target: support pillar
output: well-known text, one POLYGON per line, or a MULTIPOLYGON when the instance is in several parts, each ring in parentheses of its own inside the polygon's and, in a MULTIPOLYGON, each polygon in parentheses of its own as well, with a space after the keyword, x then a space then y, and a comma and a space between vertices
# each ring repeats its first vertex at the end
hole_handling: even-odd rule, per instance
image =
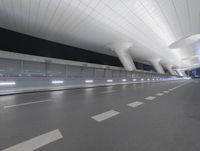
POLYGON ((163 69, 163 68, 159 62, 160 61, 153 61, 152 64, 154 68, 157 72, 157 73, 164 74, 165 73, 163 69))
POLYGON ((176 75, 175 71, 172 69, 172 66, 167 65, 165 66, 167 70, 168 70, 171 75, 176 75))
POLYGON ((130 43, 126 43, 127 42, 123 43, 120 43, 107 46, 112 50, 115 51, 121 62, 124 67, 127 71, 131 71, 136 70, 136 68, 132 58, 129 52, 129 48, 133 45, 130 43))
POLYGON ((183 72, 185 71, 176 70, 178 74, 178 75, 183 77, 184 76, 188 76, 183 72))
POLYGON ((127 50, 115 50, 115 51, 117 54, 120 60, 124 67, 127 71, 132 71, 136 69, 136 68, 131 56, 127 50))

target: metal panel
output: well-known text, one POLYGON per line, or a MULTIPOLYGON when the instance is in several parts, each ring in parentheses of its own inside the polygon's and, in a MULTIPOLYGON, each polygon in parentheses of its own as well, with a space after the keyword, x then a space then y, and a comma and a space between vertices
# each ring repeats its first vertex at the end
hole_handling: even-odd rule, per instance
POLYGON ((68 78, 80 78, 81 76, 81 67, 75 66, 68 66, 67 75, 68 78))
POLYGON ((104 69, 95 69, 95 78, 103 78, 104 76, 104 69))
POLYGON ((23 64, 23 74, 25 74, 29 76, 45 76, 46 72, 46 70, 45 63, 36 62, 24 61, 23 64))
POLYGON ((61 77, 59 76, 64 77, 66 73, 65 66, 65 65, 58 64, 54 64, 50 63, 52 64, 46 64, 47 74, 49 76, 56 76, 61 77))
POLYGON ((0 75, 3 76, 19 76, 21 73, 20 66, 21 68, 20 61, 18 60, 14 60, 2 59, 1 57, 0 62, 0 75))
POLYGON ((112 78, 112 70, 106 69, 105 72, 105 77, 112 78))
POLYGON ((121 76, 122 78, 126 78, 126 71, 121 71, 121 76))
POLYGON ((120 77, 120 71, 118 70, 113 70, 113 77, 116 78, 120 77))
POLYGON ((94 69, 92 68, 83 67, 82 70, 82 72, 81 73, 83 78, 95 77, 94 76, 94 69))

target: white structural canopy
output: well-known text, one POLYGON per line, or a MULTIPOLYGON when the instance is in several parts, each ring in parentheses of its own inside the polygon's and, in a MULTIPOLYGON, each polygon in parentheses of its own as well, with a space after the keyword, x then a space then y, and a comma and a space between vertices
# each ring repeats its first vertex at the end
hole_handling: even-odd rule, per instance
POLYGON ((176 69, 180 73, 184 70, 199 67, 199 41, 200 23, 199 19, 200 9, 199 10, 200 0, 0 0, 0 27, 52 41, 90 50, 119 57, 122 63, 127 70, 134 70, 135 66, 132 60, 154 65, 155 69, 160 73, 164 73, 163 68, 164 67, 172 74, 174 74, 176 69), (130 47, 123 47, 119 45, 124 43, 128 43, 130 47))

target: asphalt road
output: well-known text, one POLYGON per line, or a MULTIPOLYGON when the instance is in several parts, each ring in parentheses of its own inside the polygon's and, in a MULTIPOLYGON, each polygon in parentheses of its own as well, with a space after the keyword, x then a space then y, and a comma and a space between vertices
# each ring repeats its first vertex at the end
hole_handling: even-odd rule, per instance
POLYGON ((196 80, 187 80, 183 81, 170 81, 166 82, 118 85, 114 86, 79 89, 46 92, 30 93, 2 96, 0 98, 0 150, 7 151, 29 151, 26 149, 41 151, 196 151, 200 150, 200 86, 200 81, 196 80))

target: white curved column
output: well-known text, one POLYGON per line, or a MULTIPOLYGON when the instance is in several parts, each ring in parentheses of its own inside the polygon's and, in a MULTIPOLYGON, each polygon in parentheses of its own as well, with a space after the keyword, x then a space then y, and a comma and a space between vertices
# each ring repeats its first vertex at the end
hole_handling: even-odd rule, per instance
POLYGON ((178 70, 176 70, 179 76, 187 76, 184 71, 178 70))
POLYGON ((131 56, 130 55, 128 51, 121 50, 117 50, 114 52, 116 52, 121 62, 126 70, 131 71, 135 70, 136 68, 131 56))
POLYGON ((153 61, 151 62, 154 68, 157 72, 157 73, 164 74, 165 73, 163 69, 163 68, 159 62, 160 61, 153 61))
POLYGON ((117 43, 119 44, 114 44, 109 46, 109 48, 113 50, 114 51, 115 51, 124 67, 127 71, 132 71, 136 69, 135 65, 131 56, 129 52, 129 48, 133 45, 129 43, 117 43))
POLYGON ((171 75, 176 75, 175 71, 172 69, 172 66, 167 65, 165 66, 167 70, 168 70, 171 75))

